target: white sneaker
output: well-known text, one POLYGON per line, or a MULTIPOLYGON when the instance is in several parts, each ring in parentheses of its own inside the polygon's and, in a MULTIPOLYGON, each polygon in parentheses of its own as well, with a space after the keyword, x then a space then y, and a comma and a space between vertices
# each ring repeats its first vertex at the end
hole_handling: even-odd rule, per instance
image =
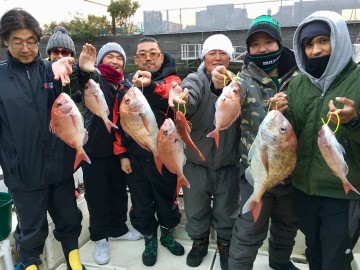
POLYGON ((138 240, 142 238, 142 236, 139 232, 135 230, 133 231, 129 230, 127 233, 121 236, 117 237, 109 237, 110 240, 114 241, 123 240, 134 241, 138 240))
POLYGON ((95 254, 94 258, 96 263, 100 265, 106 264, 109 262, 110 258, 110 252, 109 241, 108 243, 107 239, 102 239, 100 240, 95 242, 95 254))

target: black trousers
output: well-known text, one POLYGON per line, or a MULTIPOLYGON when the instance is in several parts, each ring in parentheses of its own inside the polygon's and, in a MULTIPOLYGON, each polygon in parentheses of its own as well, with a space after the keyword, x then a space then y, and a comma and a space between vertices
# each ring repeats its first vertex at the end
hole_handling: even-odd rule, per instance
MULTIPOLYGON (((255 223, 251 212, 241 213, 237 218, 233 230, 230 246, 229 270, 251 270, 259 249, 261 247, 269 232, 269 259, 277 263, 282 264, 288 263, 295 244, 295 239, 298 228, 298 223, 292 207, 293 197, 293 189, 292 184, 288 183, 284 185, 280 184, 264 193, 262 200, 262 208, 258 219, 255 223)), ((253 188, 244 177, 240 180, 241 206, 241 212, 243 206, 253 192, 253 188)))
POLYGON ((78 238, 81 232, 82 226, 81 227, 82 214, 77 205, 74 192, 74 179, 71 177, 63 181, 52 184, 43 189, 37 190, 11 190, 9 191, 12 196, 18 219, 18 223, 14 235, 16 247, 19 252, 22 263, 26 266, 39 262, 39 257, 43 252, 45 241, 48 235, 48 228, 47 211, 55 224, 54 234, 55 238, 61 243, 64 250, 67 253, 72 250, 78 248, 78 238))
POLYGON ((148 235, 153 233, 156 231, 159 224, 167 228, 174 228, 180 221, 181 214, 179 210, 178 203, 176 199, 176 195, 177 175, 170 173, 163 165, 162 175, 158 172, 153 158, 148 157, 136 156, 130 155, 130 159, 132 168, 132 173, 126 175, 131 196, 132 204, 130 212, 130 219, 134 228, 144 235, 148 235))
POLYGON ((308 195, 294 187, 294 209, 299 221, 300 230, 304 233, 306 245, 306 256, 311 270, 351 270, 351 262, 353 259, 352 249, 359 238, 359 221, 360 213, 359 200, 350 200, 325 197, 308 195))
POLYGON ((83 165, 83 172, 85 192, 85 199, 86 199, 90 216, 90 224, 89 228, 91 241, 97 241, 109 237, 117 237, 127 233, 129 229, 126 224, 128 205, 128 200, 126 180, 119 161, 118 157, 114 156, 104 158, 97 158, 91 157, 91 164, 85 163, 83 165))

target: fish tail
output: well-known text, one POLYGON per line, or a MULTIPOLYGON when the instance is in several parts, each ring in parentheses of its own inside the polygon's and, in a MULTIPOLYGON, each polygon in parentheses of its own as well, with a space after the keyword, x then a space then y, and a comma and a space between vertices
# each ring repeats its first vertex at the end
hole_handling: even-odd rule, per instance
POLYGON ((156 167, 159 173, 162 175, 162 168, 163 164, 161 160, 156 156, 154 154, 154 159, 156 167))
POLYGON ((343 181, 343 187, 345 191, 346 194, 348 194, 349 190, 351 190, 360 195, 360 192, 353 186, 347 181, 343 181))
POLYGON ((111 133, 111 128, 119 129, 118 128, 118 127, 108 119, 104 120, 104 122, 109 133, 111 133))
POLYGON ((207 136, 207 137, 212 138, 216 139, 215 140, 216 148, 218 148, 219 142, 219 132, 216 128, 214 131, 210 132, 207 136))
POLYGON ((74 165, 74 171, 76 170, 82 161, 86 161, 87 163, 91 164, 91 160, 90 159, 85 152, 83 148, 82 148, 78 150, 77 149, 74 165))
POLYGON ((190 185, 188 181, 184 175, 183 175, 179 177, 178 176, 177 183, 176 194, 178 197, 181 188, 182 186, 186 186, 186 187, 190 188, 190 185))
POLYGON ((205 158, 201 152, 200 150, 197 150, 199 157, 203 160, 205 160, 205 158))

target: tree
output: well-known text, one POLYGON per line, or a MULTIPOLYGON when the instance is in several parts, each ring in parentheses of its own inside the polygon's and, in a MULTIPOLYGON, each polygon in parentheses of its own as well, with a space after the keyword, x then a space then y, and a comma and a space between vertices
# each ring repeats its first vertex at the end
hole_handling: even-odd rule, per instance
POLYGON ((107 10, 110 14, 112 18, 113 22, 112 23, 112 32, 114 36, 116 33, 116 28, 115 21, 121 29, 126 33, 131 33, 134 27, 132 20, 131 20, 133 16, 137 10, 140 6, 139 2, 137 1, 125 0, 119 0, 115 1, 112 1, 107 10))
POLYGON ((60 25, 64 27, 68 30, 69 34, 72 38, 78 38, 83 39, 89 41, 93 40, 96 36, 107 35, 111 32, 111 27, 110 23, 105 16, 98 17, 100 16, 89 15, 85 19, 80 13, 76 13, 70 22, 65 22, 63 21, 59 23, 52 21, 49 25, 45 24, 44 27, 44 35, 50 36, 53 32, 54 28, 58 25, 60 25))

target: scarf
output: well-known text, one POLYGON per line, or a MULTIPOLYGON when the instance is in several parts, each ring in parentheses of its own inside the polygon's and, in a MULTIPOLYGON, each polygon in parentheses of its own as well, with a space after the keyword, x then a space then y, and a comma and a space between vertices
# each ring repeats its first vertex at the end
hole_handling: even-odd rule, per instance
POLYGON ((326 68, 329 61, 330 55, 328 55, 324 56, 310 59, 306 59, 305 64, 305 68, 306 72, 307 72, 316 78, 320 78, 324 72, 326 68))
POLYGON ((281 48, 274 52, 269 53, 265 54, 253 55, 249 54, 249 56, 252 62, 253 62, 261 69, 266 72, 266 71, 271 70, 277 67, 279 63, 279 58, 281 57, 281 53, 283 48, 281 46, 281 48))
POLYGON ((106 80, 112 84, 114 84, 119 85, 123 78, 123 72, 120 72, 113 67, 113 66, 106 64, 100 64, 99 63, 98 68, 101 74, 106 80))

